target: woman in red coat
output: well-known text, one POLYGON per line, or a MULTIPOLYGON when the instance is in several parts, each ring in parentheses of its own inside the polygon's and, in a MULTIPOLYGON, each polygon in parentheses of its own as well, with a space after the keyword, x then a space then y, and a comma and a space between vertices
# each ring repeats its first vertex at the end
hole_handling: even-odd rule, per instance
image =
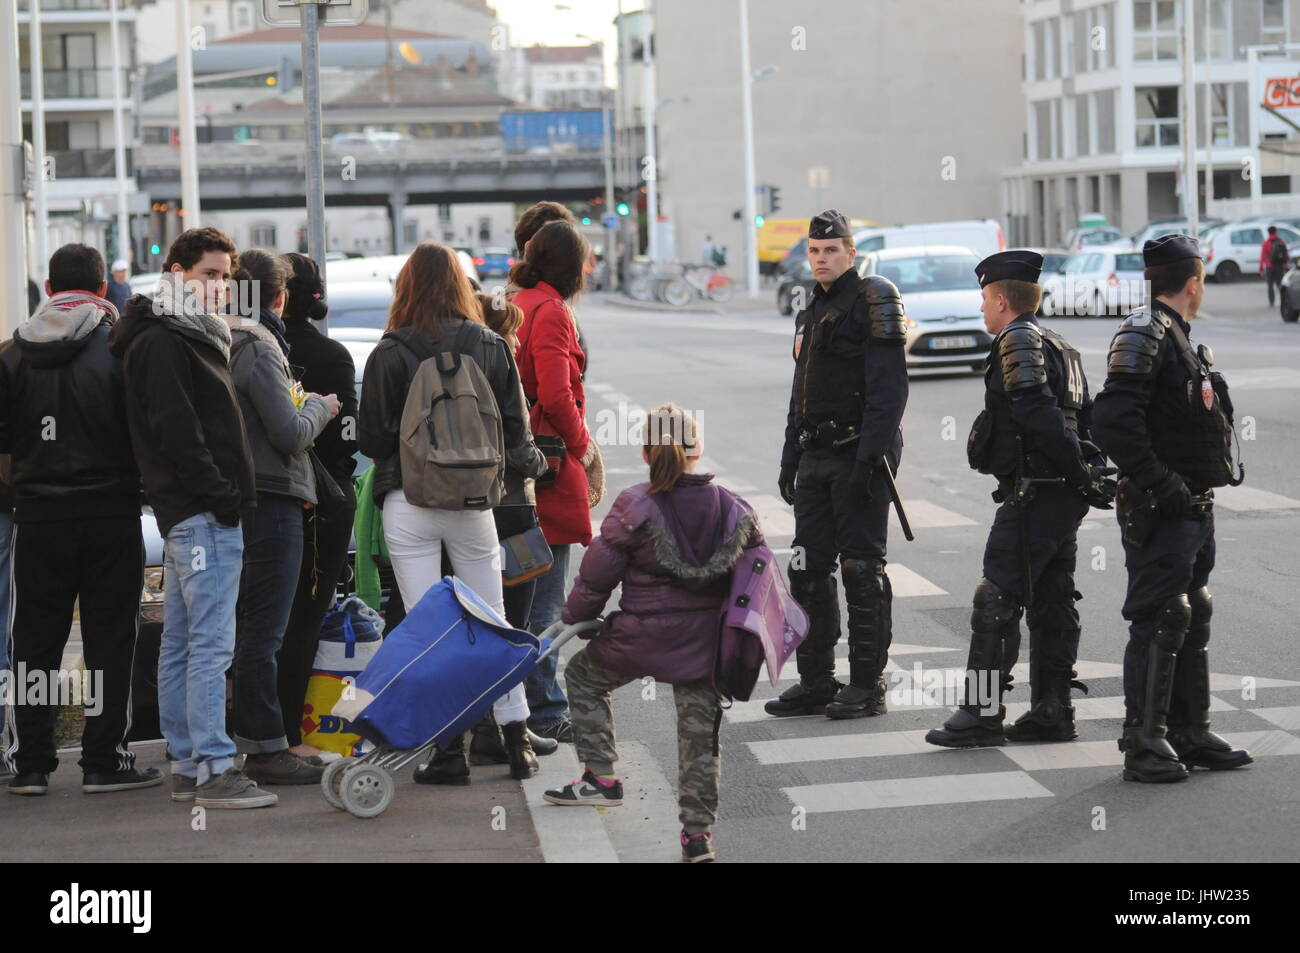
MULTIPOLYGON (((589 544, 592 538, 586 466, 596 451, 585 418, 585 395, 582 378, 586 358, 579 344, 576 323, 567 301, 582 290, 589 244, 568 222, 554 221, 542 227, 528 240, 521 260, 511 269, 510 280, 518 289, 512 300, 526 315, 519 336, 518 365, 526 397, 530 403, 530 423, 540 446, 546 436, 558 436, 565 446, 554 482, 536 487, 537 515, 554 558, 552 569, 538 579, 528 629, 537 635, 561 617, 572 543, 589 544)), ((529 726, 537 734, 565 741, 572 741, 567 702, 556 677, 556 656, 544 660, 526 682, 531 714, 529 726)))

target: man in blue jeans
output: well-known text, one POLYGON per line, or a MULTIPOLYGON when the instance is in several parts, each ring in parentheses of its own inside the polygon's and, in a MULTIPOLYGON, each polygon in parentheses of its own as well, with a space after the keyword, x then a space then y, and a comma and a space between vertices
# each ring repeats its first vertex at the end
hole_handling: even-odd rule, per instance
POLYGON ((226 674, 234 654, 236 609, 244 544, 239 520, 256 504, 252 455, 228 367, 231 338, 229 327, 221 317, 236 259, 235 245, 225 234, 211 227, 185 230, 171 245, 156 294, 130 298, 112 334, 113 350, 124 362, 128 424, 144 488, 165 541, 165 604, 158 677, 160 724, 171 755, 172 799, 213 808, 254 808, 274 805, 278 800, 234 767, 235 746, 226 729, 226 674))
MULTIPOLYGON (((540 661, 525 683, 530 714, 529 727, 542 736, 571 744, 573 739, 567 700, 557 676, 558 656, 557 652, 540 661)), ((551 544, 553 563, 549 570, 537 578, 529 619, 529 631, 538 636, 559 619, 565 602, 571 544, 551 544)))

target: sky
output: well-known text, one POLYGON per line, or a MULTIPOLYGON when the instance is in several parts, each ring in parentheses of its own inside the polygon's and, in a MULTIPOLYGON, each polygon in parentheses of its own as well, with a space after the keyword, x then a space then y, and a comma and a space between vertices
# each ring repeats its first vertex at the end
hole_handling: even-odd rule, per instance
MULTIPOLYGON (((619 0, 488 0, 497 12, 500 20, 510 25, 512 43, 525 46, 540 43, 552 46, 579 45, 589 42, 576 36, 580 33, 605 43, 607 76, 611 74, 616 55, 617 34, 613 22, 619 10, 619 0)), ((642 0, 622 0, 624 11, 632 11, 643 8, 642 0)))

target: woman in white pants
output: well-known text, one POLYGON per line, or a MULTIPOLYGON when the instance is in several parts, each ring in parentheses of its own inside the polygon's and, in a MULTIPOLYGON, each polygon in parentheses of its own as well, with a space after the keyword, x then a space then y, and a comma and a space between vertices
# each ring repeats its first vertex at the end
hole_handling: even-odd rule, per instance
MULTIPOLYGON (((545 460, 531 440, 522 391, 510 346, 484 325, 480 308, 453 251, 430 241, 417 247, 398 274, 386 333, 369 357, 364 374, 358 424, 358 440, 361 451, 375 460, 374 502, 382 507, 385 539, 403 602, 408 612, 441 577, 441 557, 445 548, 454 574, 505 619, 499 544, 491 509, 440 509, 412 505, 403 491, 399 449, 399 428, 408 389, 419 363, 441 350, 452 350, 473 358, 491 385, 500 413, 508 457, 531 446, 534 477, 545 473, 545 460)), ((501 725, 512 776, 521 779, 536 773, 538 767, 525 726, 529 712, 523 684, 494 703, 496 722, 501 725)), ((470 778, 463 736, 436 754, 430 764, 417 770, 415 780, 426 783, 467 784, 470 778)))

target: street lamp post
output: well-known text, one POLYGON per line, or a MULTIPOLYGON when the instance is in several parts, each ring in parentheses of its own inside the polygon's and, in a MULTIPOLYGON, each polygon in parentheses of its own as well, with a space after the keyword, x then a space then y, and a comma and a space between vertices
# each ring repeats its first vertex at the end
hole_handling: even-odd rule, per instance
POLYGON ((32 180, 33 206, 35 222, 33 241, 34 267, 38 276, 46 274, 48 258, 48 201, 45 174, 46 143, 43 62, 43 40, 40 1, 30 3, 29 43, 32 142, 35 162, 35 173, 32 180))
POLYGON ((646 29, 643 44, 643 59, 644 63, 643 86, 645 125, 645 142, 646 158, 642 173, 646 188, 647 234, 648 253, 652 262, 657 262, 659 251, 657 164, 655 124, 656 120, 656 97, 651 48, 654 31, 652 0, 645 0, 646 29))
POLYGON ((757 243, 756 175, 752 101, 752 86, 755 81, 776 71, 776 66, 767 66, 756 73, 752 71, 750 57, 748 15, 748 0, 739 0, 739 20, 741 51, 741 77, 744 162, 744 200, 743 225, 745 238, 746 288, 749 297, 756 298, 759 294, 759 269, 757 243))

